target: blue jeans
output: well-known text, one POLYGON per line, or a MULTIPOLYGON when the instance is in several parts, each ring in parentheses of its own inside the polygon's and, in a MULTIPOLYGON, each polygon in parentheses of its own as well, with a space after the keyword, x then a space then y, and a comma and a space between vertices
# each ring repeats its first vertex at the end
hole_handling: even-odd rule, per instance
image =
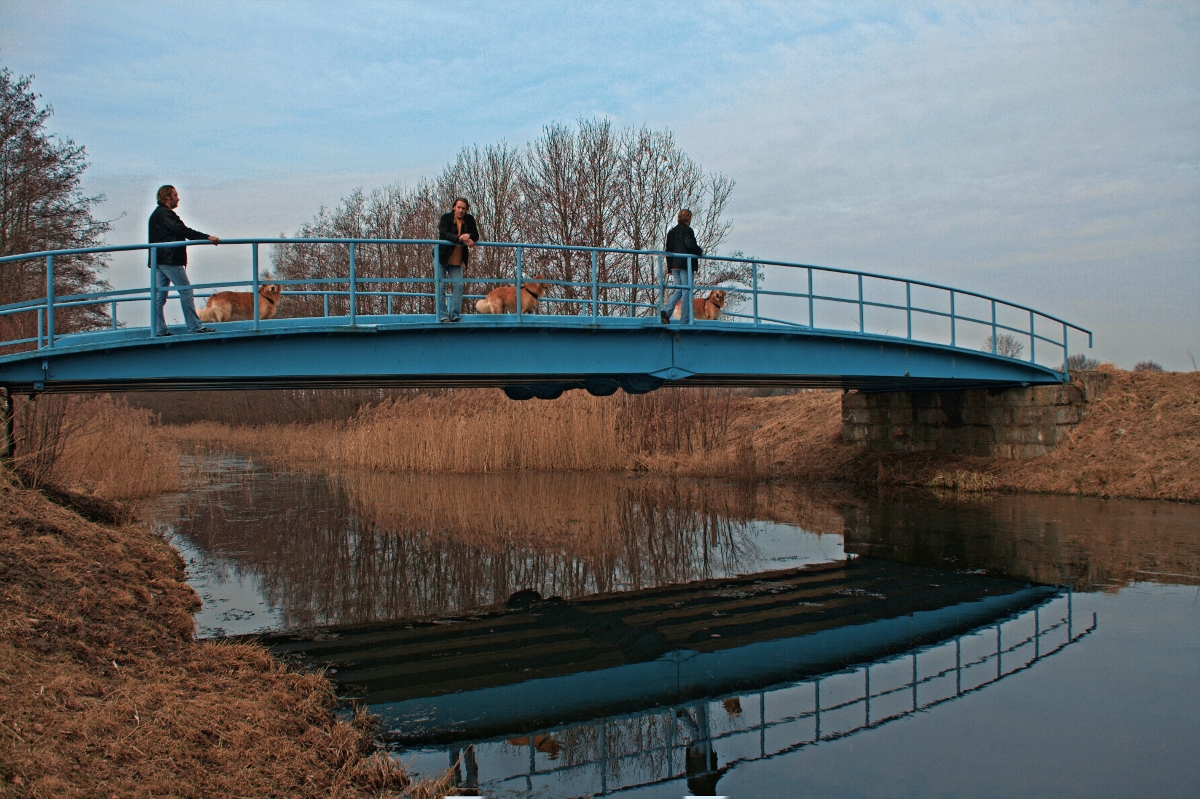
POLYGON ((189 288, 183 288, 191 285, 186 273, 186 266, 175 266, 159 264, 157 268, 157 292, 154 313, 157 322, 156 333, 167 332, 164 311, 168 296, 167 289, 173 283, 178 289, 180 302, 188 330, 193 332, 202 327, 195 308, 193 291, 189 288))
POLYGON ((671 269, 670 273, 675 289, 668 297, 662 312, 670 316, 678 303, 683 303, 680 309, 681 321, 687 322, 691 320, 692 305, 691 300, 692 293, 691 288, 691 281, 688 274, 689 270, 685 269, 671 269))
POLYGON ((439 318, 447 318, 457 316, 461 313, 463 290, 463 280, 464 270, 463 266, 443 265, 443 281, 449 281, 451 288, 451 297, 448 305, 443 309, 443 303, 445 299, 445 286, 442 287, 437 298, 437 310, 439 318))

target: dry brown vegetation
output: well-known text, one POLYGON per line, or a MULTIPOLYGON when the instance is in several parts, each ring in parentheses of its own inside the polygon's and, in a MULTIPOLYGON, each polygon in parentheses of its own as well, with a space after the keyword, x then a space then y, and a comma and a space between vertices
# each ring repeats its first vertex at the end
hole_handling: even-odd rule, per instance
POLYGON ((202 423, 169 428, 176 440, 260 453, 278 465, 361 469, 393 472, 636 471, 752 481, 783 478, 812 483, 841 482, 917 486, 972 491, 1038 492, 1195 501, 1200 499, 1200 373, 1116 372, 1111 388, 1089 406, 1089 414, 1053 454, 1037 459, 1003 460, 968 456, 874 453, 841 440, 841 393, 836 391, 807 391, 763 398, 722 390, 664 389, 645 396, 596 398, 574 391, 555 401, 512 402, 495 390, 442 392, 436 395, 410 394, 364 408, 347 422, 239 427, 202 423))
MULTIPOLYGON (((256 646, 192 642, 193 613, 199 601, 184 581, 180 558, 162 539, 139 527, 107 528, 92 524, 7 480, 0 488, 0 790, 0 795, 25 797, 116 796, 126 797, 361 796, 397 795, 407 783, 402 771, 383 754, 374 754, 369 720, 360 717, 357 724, 333 719, 331 685, 322 675, 293 674, 256 646)), ((426 785, 412 795, 437 795, 426 785)))
POLYGON ((54 485, 108 499, 128 499, 150 496, 179 488, 180 455, 178 446, 167 437, 151 412, 129 406, 125 401, 106 396, 40 395, 32 399, 15 398, 14 421, 15 455, 11 467, 27 487, 54 485))

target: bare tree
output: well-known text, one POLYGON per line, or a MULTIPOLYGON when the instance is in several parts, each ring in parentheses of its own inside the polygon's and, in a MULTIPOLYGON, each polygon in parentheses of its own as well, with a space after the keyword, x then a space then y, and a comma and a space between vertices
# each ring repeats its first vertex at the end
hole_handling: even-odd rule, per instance
POLYGON ((1163 372, 1164 370, 1160 364, 1151 360, 1137 362, 1131 369, 1132 372, 1163 372))
MULTIPOLYGON (((79 184, 87 167, 85 148, 69 139, 57 140, 45 131, 46 123, 53 112, 51 107, 37 108, 38 96, 30 89, 31 77, 14 78, 7 68, 0 70, 0 256, 55 249, 85 248, 99 245, 110 225, 93 217, 93 208, 104 200, 103 196, 85 197, 79 184)), ((55 295, 67 295, 107 289, 108 285, 99 274, 106 260, 97 254, 55 258, 55 295)), ((46 288, 45 260, 10 263, 0 269, 0 305, 44 296, 46 288)), ((56 328, 63 332, 88 329, 104 323, 108 318, 104 305, 61 309, 56 315, 56 328)), ((0 335, 9 340, 31 336, 36 326, 36 318, 32 313, 0 317, 0 335)))
MULTIPOLYGON (((995 337, 995 354, 1006 357, 1013 358, 1019 358, 1023 350, 1023 343, 1019 341, 1011 334, 1000 334, 995 337)), ((988 336, 981 347, 982 351, 991 353, 993 349, 993 336, 988 336)))
MULTIPOLYGON (((734 183, 727 177, 706 173, 678 147, 669 131, 627 128, 616 131, 608 118, 581 119, 574 127, 553 122, 522 150, 505 143, 464 148, 433 182, 348 195, 334 211, 323 210, 298 236, 433 238, 439 214, 459 195, 469 199, 485 241, 526 242, 636 250, 659 249, 680 208, 692 209, 700 244, 709 254, 717 251, 732 226, 723 217, 734 183)), ((601 313, 644 313, 657 296, 659 277, 655 258, 598 252, 596 260, 601 313), (642 288, 606 287, 605 283, 640 284, 642 288)), ((591 255, 570 252, 526 250, 523 275, 582 284, 551 290, 557 313, 582 313, 590 296, 591 255)), ((282 278, 317 279, 347 274, 345 250, 322 245, 287 245, 276 250, 276 267, 282 278)), ((427 280, 432 272, 431 253, 405 253, 393 246, 362 248, 356 260, 357 275, 427 280)), ((472 260, 472 276, 510 280, 516 269, 513 251, 483 248, 472 260)), ((698 277, 698 285, 749 281, 749 267, 710 262, 698 277)), ((378 313, 383 299, 362 298, 359 309, 378 313)), ((405 299, 392 310, 411 311, 424 305, 405 299)), ((313 313, 313 302, 292 304, 296 312, 313 313)), ((468 286, 468 293, 482 293, 490 287, 479 283, 468 286)), ((345 314, 345 299, 338 299, 330 310, 345 314)), ((418 283, 409 283, 409 292, 422 291, 418 283)))
POLYGON ((1099 361, 1089 357, 1082 353, 1076 353, 1068 357, 1067 362, 1067 367, 1069 371, 1094 371, 1099 365, 1099 361))

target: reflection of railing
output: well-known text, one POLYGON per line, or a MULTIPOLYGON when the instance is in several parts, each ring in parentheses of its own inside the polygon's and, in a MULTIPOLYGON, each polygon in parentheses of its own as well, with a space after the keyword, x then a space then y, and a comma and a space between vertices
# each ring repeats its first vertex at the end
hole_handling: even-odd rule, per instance
MULTIPOLYGON (((721 288, 749 303, 745 313, 728 307, 722 318, 759 327, 794 327, 931 343, 977 352, 982 348, 995 355, 1016 357, 1027 341, 1029 363, 1037 363, 1038 342, 1061 350, 1063 371, 1068 358, 1068 328, 1086 334, 1091 347, 1091 332, 1048 314, 981 294, 926 282, 864 272, 767 260, 714 256, 702 260, 740 273, 738 280, 700 287, 688 269, 685 291, 721 288), (773 281, 801 283, 800 290, 766 289, 762 284, 770 266, 773 281), (935 324, 936 333, 922 334, 923 323, 935 324), (1055 335, 1039 331, 1039 323, 1055 335)), ((561 315, 590 317, 595 324, 616 317, 655 317, 672 284, 667 280, 666 252, 558 245, 480 242, 478 246, 495 255, 495 275, 467 279, 478 285, 515 283, 518 296, 522 285, 536 281, 553 288, 541 302, 561 315), (644 274, 637 265, 642 257, 654 264, 644 274), (548 272, 564 279, 547 279, 548 272)), ((223 245, 250 245, 250 280, 194 285, 197 290, 234 286, 249 287, 255 295, 264 279, 259 268, 260 245, 346 248, 346 276, 283 280, 271 278, 293 297, 322 297, 323 316, 330 317, 330 298, 345 306, 347 324, 355 325, 361 302, 372 307, 372 313, 392 315, 396 302, 410 313, 432 308, 433 293, 440 294, 445 281, 435 266, 439 242, 433 240, 318 239, 265 238, 226 240, 223 245), (385 247, 391 259, 405 262, 406 277, 364 276, 373 259, 383 263, 385 247)), ((196 242, 169 242, 31 253, 0 258, 0 265, 34 259, 45 260, 46 297, 0 306, 0 318, 36 313, 36 324, 0 346, 35 345, 38 350, 53 349, 61 332, 56 329, 56 311, 102 306, 110 315, 113 328, 117 328, 118 304, 150 304, 163 290, 156 287, 159 251, 182 246, 198 246, 196 242), (55 258, 149 250, 149 287, 60 296, 55 293, 55 258)), ((682 322, 693 325, 691 304, 683 303, 682 322)), ((255 302, 253 328, 260 329, 259 310, 255 302)), ((517 303, 516 322, 525 316, 517 303)))
MULTIPOLYGON (((490 778, 486 773, 492 760, 511 763, 511 758, 491 758, 494 749, 513 746, 513 740, 481 742, 447 751, 452 764, 462 759, 467 764, 467 787, 491 789, 508 794, 535 795, 534 782, 544 783, 548 778, 572 785, 585 781, 592 795, 604 795, 685 778, 693 789, 713 793, 719 777, 740 763, 768 759, 862 732, 978 691, 1008 676, 1025 670, 1097 629, 1096 614, 1081 633, 1074 629, 1072 595, 1069 589, 1037 608, 926 648, 798 682, 755 692, 757 720, 730 724, 731 729, 717 730, 712 718, 735 705, 740 719, 745 695, 697 701, 647 713, 599 719, 587 724, 541 730, 518 739, 528 751, 527 768, 490 778), (539 755, 556 740, 587 739, 591 745, 586 757, 575 751, 566 765, 538 765, 539 755), (608 741, 625 725, 659 729, 656 742, 623 752, 608 741), (1043 627, 1043 617, 1056 601, 1065 604, 1065 614, 1043 627), (1032 621, 1032 632, 1020 631, 1032 621), (725 755, 718 759, 718 744, 725 755)), ((553 743, 556 758, 570 743, 553 743)))

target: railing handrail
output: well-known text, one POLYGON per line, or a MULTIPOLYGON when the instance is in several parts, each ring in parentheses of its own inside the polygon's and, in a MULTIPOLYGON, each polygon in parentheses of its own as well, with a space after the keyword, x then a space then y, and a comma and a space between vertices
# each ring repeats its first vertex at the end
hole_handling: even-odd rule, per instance
MULTIPOLYGON (((758 258, 712 255, 694 256, 697 260, 752 264, 790 268, 819 270, 825 272, 878 279, 952 292, 961 295, 1001 303, 1007 307, 1034 313, 1045 319, 1066 325, 1072 329, 1092 336, 1090 330, 1035 308, 973 291, 921 280, 859 270, 758 258)), ((327 238, 323 237, 301 238, 273 237, 269 238, 249 238, 221 239, 221 245, 275 244, 280 245, 313 244, 442 245, 453 246, 445 239, 327 238)), ((179 242, 146 243, 44 251, 0 257, 0 264, 52 256, 62 256, 198 246, 219 246, 205 240, 191 240, 179 242)), ((589 252, 669 257, 690 257, 682 254, 661 250, 638 250, 622 248, 516 242, 493 242, 481 241, 476 243, 477 247, 589 252)), ((359 277, 360 282, 370 279, 359 277)))
MULTIPOLYGON (((1066 379, 1069 329, 1088 335, 1088 347, 1092 346, 1092 331, 1032 307, 972 291, 920 280, 850 269, 740 256, 695 256, 665 251, 564 244, 477 242, 478 247, 515 251, 517 291, 531 276, 522 269, 522 255, 527 251, 591 254, 591 281, 546 279, 542 282, 558 285, 591 287, 590 313, 595 318, 609 317, 609 307, 624 308, 629 317, 654 305, 638 301, 633 292, 627 300, 599 299, 599 288, 658 291, 660 303, 669 285, 665 279, 664 258, 684 258, 701 261, 749 265, 751 278, 721 286, 736 296, 753 295, 753 326, 768 323, 853 334, 839 322, 819 328, 815 320, 814 302, 858 305, 857 334, 876 336, 866 331, 866 309, 875 308, 905 312, 908 335, 881 333, 881 337, 938 344, 923 337, 913 338, 913 314, 950 319, 949 347, 959 350, 972 350, 958 343, 958 322, 989 327, 992 355, 1000 354, 996 345, 1002 330, 1029 337, 1029 362, 1035 366, 1038 340, 1063 349, 1062 379, 1066 379), (646 257, 651 261, 649 283, 597 281, 597 255, 646 257), (807 323, 765 317, 759 310, 759 296, 807 299, 807 323), (806 271, 807 291, 765 290, 760 285, 760 271, 766 266, 806 271), (814 288, 813 273, 857 277, 857 297, 818 294, 814 288), (864 279, 905 286, 905 304, 867 298, 864 279), (913 286, 949 294, 949 312, 912 301, 913 286), (991 320, 957 312, 955 299, 968 298, 990 304, 991 320), (998 318, 998 309, 1028 316, 1028 329, 1010 326, 998 318), (1037 333, 1038 322, 1062 327, 1061 340, 1037 333), (598 301, 603 302, 607 312, 598 313, 598 301), (657 281, 653 280, 657 258, 657 281)), ((122 302, 140 302, 177 293, 176 287, 156 288, 157 251, 182 247, 217 245, 202 239, 172 242, 144 243, 40 251, 0 257, 0 264, 39 259, 46 259, 46 297, 0 306, 0 316, 33 311, 38 314, 38 350, 42 348, 42 316, 44 311, 46 347, 53 348, 56 338, 54 309, 111 303, 113 329, 117 329, 117 305, 122 302), (152 285, 147 289, 120 289, 55 297, 53 277, 54 258, 139 251, 147 251, 152 285)), ((342 277, 271 281, 295 286, 317 283, 347 284, 348 291, 325 291, 325 316, 329 316, 329 297, 348 294, 350 324, 354 326, 359 296, 387 295, 387 313, 392 314, 392 301, 397 292, 362 291, 358 287, 375 283, 434 283, 436 308, 445 278, 434 268, 432 277, 361 277, 355 269, 356 249, 365 246, 455 246, 444 239, 399 239, 315 237, 293 238, 285 237, 221 239, 220 244, 252 246, 252 279, 192 285, 191 290, 250 285, 255 291, 260 287, 259 246, 265 244, 284 246, 346 246, 348 251, 349 275, 342 277)), ((681 287, 689 298, 702 287, 690 276, 681 287)), ((680 307, 684 322, 693 323, 691 303, 684 301, 680 307)), ((512 278, 471 278, 474 283, 502 283, 512 278)), ((254 329, 259 330, 258 305, 254 303, 254 329)), ((3 344, 25 344, 35 339, 25 338, 3 344)), ((749 318, 730 309, 729 318, 749 318)), ((151 337, 156 337, 152 314, 151 337)), ((518 324, 523 312, 517 308, 518 324)), ((439 260, 435 249, 433 263, 439 260)))

